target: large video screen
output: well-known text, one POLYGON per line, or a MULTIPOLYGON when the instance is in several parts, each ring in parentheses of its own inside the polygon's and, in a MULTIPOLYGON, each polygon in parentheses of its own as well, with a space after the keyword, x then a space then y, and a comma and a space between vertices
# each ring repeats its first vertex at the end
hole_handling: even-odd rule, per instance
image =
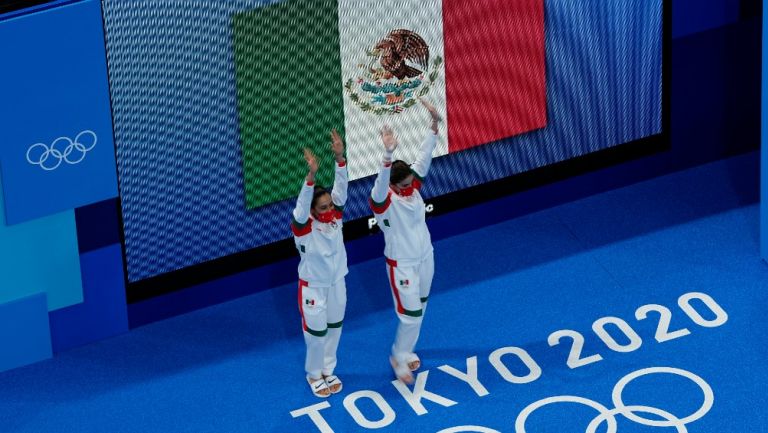
POLYGON ((335 127, 345 139, 350 183, 345 215, 348 227, 366 227, 371 215, 368 198, 382 154, 378 129, 389 123, 401 139, 395 158, 412 162, 429 125, 429 117, 417 98, 427 98, 444 117, 432 167, 421 193, 428 201, 621 145, 644 146, 665 135, 664 71, 664 0, 481 0, 305 0, 161 1, 103 0, 128 286, 194 269, 245 252, 258 264, 276 244, 291 248, 290 214, 307 170, 301 148, 311 147, 321 160, 318 183, 331 185, 333 166, 329 135, 335 127))

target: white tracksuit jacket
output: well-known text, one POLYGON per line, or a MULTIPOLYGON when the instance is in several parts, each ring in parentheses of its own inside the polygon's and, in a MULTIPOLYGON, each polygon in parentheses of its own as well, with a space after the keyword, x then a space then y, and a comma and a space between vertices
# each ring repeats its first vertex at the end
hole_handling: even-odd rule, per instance
POLYGON ((411 167, 414 178, 413 185, 415 190, 411 196, 405 197, 396 194, 390 187, 391 162, 384 160, 371 193, 370 205, 376 216, 378 225, 384 233, 385 239, 385 247, 384 254, 386 258, 396 261, 400 266, 410 266, 418 264, 433 251, 430 234, 425 221, 425 204, 419 190, 423 179, 428 173, 437 140, 436 134, 430 132, 421 145, 420 154, 411 167))
POLYGON ((343 240, 342 229, 343 225, 342 221, 343 209, 347 199, 348 176, 345 162, 336 164, 334 185, 331 194, 335 209, 335 219, 330 223, 322 223, 311 216, 310 209, 315 184, 305 182, 299 195, 293 214, 292 229, 296 246, 300 254, 299 275, 300 279, 307 282, 312 287, 329 287, 341 279, 348 273, 346 252, 343 240))

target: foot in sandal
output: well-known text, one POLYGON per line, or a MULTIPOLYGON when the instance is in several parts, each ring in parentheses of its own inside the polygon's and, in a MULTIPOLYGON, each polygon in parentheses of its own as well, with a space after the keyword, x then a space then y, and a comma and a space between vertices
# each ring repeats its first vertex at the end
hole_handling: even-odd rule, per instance
POLYGON ((328 385, 323 378, 314 379, 307 376, 306 379, 313 393, 316 397, 325 398, 329 397, 331 395, 331 391, 328 385))
POLYGON ((400 364, 396 361, 394 357, 390 356, 390 363, 397 379, 406 384, 412 384, 414 381, 412 373, 407 364, 400 364))
POLYGON ((328 375, 323 374, 323 378, 329 389, 331 394, 335 394, 339 393, 342 389, 343 385, 342 381, 337 376, 332 374, 328 375))
POLYGON ((417 370, 421 367, 421 362, 418 356, 414 353, 408 357, 407 362, 408 368, 413 372, 417 370))

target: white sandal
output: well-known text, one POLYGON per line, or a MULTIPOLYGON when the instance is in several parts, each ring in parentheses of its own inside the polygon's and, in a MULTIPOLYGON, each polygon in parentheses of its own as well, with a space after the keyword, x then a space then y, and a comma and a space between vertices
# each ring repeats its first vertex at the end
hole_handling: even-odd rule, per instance
POLYGON ((328 387, 331 394, 336 394, 342 391, 343 385, 342 381, 336 375, 330 374, 332 375, 323 375, 324 380, 328 387), (338 384, 338 388, 334 391, 333 386, 338 384))
POLYGON ((421 366, 421 361, 418 356, 414 353, 412 355, 408 357, 407 364, 409 369, 413 372, 417 371, 421 366), (412 367, 409 365, 413 363, 417 363, 416 367, 412 367))
POLYGON ((323 378, 317 379, 313 381, 307 375, 306 379, 311 389, 313 394, 317 397, 324 398, 328 398, 331 394, 330 389, 327 384, 323 378), (319 393, 324 390, 329 390, 328 394, 319 393))
POLYGON ((412 373, 407 364, 400 364, 396 361, 394 357, 390 356, 390 363, 398 380, 406 384, 412 384, 414 381, 412 373))

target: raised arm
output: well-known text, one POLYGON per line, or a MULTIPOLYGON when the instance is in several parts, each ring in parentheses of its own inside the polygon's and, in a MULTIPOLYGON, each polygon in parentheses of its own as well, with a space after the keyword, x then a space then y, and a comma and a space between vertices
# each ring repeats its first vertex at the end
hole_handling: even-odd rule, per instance
MULTIPOLYGON (((296 206, 293 211, 293 226, 302 226, 306 224, 309 218, 312 198, 314 189, 314 183, 315 177, 318 167, 317 159, 310 149, 306 148, 304 150, 304 157, 308 165, 308 172, 297 200, 296 206)), ((293 227, 296 228, 303 228, 301 227, 293 227)))
POLYGON ((389 183, 392 160, 392 155, 398 144, 397 137, 388 125, 384 125, 380 131, 384 152, 379 172, 374 184, 371 195, 371 206, 375 213, 380 213, 387 209, 389 197, 389 183))
POLYGON ((411 169, 413 173, 419 180, 423 180, 427 175, 431 165, 432 157, 437 141, 437 136, 430 131, 423 141, 416 161, 412 164, 411 169))
POLYGON ((344 144, 340 136, 334 128, 331 133, 331 146, 335 156, 336 165, 334 183, 331 194, 333 203, 338 210, 343 211, 347 199, 348 179, 348 174, 346 165, 346 161, 343 155, 344 153, 344 144))
POLYGON ((442 119, 434 106, 424 99, 418 99, 429 112, 431 119, 430 131, 421 144, 420 151, 415 162, 411 166, 412 171, 419 180, 423 180, 427 175, 431 165, 432 157, 437 142, 438 124, 442 119))

